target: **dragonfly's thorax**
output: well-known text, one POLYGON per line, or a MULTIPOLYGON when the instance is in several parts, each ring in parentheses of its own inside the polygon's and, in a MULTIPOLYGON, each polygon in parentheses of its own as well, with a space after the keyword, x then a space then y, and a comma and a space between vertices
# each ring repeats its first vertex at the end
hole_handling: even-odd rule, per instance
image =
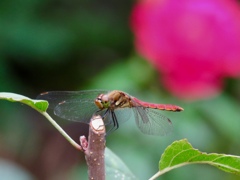
POLYGON ((113 110, 117 108, 119 108, 132 107, 131 102, 131 97, 125 93, 115 90, 117 91, 112 91, 107 94, 102 94, 97 97, 95 101, 95 104, 99 107, 97 108, 102 109, 109 108, 113 110))

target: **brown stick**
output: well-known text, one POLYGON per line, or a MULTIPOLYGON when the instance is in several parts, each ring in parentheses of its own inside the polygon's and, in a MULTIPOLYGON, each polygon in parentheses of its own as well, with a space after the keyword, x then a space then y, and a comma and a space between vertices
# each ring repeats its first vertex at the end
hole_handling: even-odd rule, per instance
POLYGON ((81 136, 80 139, 80 143, 85 154, 85 158, 88 166, 88 170, 89 180, 105 180, 105 163, 104 159, 105 141, 105 127, 102 119, 101 116, 93 116, 91 119, 89 129, 89 133, 88 142, 85 137, 86 136, 81 136))

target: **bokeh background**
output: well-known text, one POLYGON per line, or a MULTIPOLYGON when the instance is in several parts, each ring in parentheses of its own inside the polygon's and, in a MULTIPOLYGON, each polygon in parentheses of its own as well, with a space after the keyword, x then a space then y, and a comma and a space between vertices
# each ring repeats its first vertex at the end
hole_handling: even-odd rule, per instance
MULTIPOLYGON (((172 120, 174 129, 171 135, 163 137, 150 136, 142 134, 137 128, 134 121, 129 121, 121 125, 119 129, 107 137, 107 147, 120 157, 138 179, 148 179, 158 171, 158 163, 161 155, 166 147, 176 140, 187 138, 192 145, 201 151, 240 155, 240 78, 240 6, 237 0, 189 0, 115 1, 103 0, 99 1, 69 0, 44 0, 40 1, 32 0, 0 0, 0 92, 13 92, 34 98, 43 91, 58 90, 67 90, 76 91, 90 89, 117 89, 125 91, 141 99, 149 102, 175 104, 183 107, 185 111, 180 113, 162 112, 172 120)), ((31 108, 21 104, 4 101, 0 101, 0 179, 87 179, 87 170, 83 154, 75 150, 50 124, 46 119, 31 108)), ((180 168, 163 175, 161 179, 226 179, 230 180, 239 179, 236 175, 228 174, 208 165, 193 165, 180 168)), ((77 142, 79 136, 87 133, 88 125, 68 121, 52 116, 77 142)))

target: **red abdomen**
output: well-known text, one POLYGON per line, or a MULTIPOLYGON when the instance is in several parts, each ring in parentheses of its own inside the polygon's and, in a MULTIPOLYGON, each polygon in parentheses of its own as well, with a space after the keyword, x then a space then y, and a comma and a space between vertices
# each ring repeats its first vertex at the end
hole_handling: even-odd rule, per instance
POLYGON ((177 112, 185 110, 179 106, 175 105, 167 104, 158 104, 150 103, 138 100, 138 99, 133 97, 132 100, 133 100, 138 104, 139 104, 144 107, 149 108, 162 110, 171 111, 177 112))

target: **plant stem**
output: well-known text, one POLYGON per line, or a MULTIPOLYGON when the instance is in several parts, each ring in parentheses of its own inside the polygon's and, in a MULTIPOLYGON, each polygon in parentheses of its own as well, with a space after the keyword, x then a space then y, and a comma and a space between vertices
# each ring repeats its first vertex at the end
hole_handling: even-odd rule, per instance
POLYGON ((61 134, 66 138, 69 143, 70 141, 70 145, 71 143, 76 149, 81 150, 82 150, 81 146, 74 141, 59 125, 55 122, 47 112, 39 112, 44 116, 48 119, 48 120, 60 133, 61 134))
POLYGON ((101 117, 102 116, 93 116, 91 119, 89 126, 89 135, 88 140, 83 136, 80 137, 80 145, 75 142, 55 121, 51 118, 47 112, 39 112, 44 116, 45 116, 48 120, 70 143, 71 144, 77 149, 84 152, 86 161, 88 166, 88 168, 89 180, 105 180, 105 158, 104 154, 105 148, 105 128, 104 123, 101 117))

